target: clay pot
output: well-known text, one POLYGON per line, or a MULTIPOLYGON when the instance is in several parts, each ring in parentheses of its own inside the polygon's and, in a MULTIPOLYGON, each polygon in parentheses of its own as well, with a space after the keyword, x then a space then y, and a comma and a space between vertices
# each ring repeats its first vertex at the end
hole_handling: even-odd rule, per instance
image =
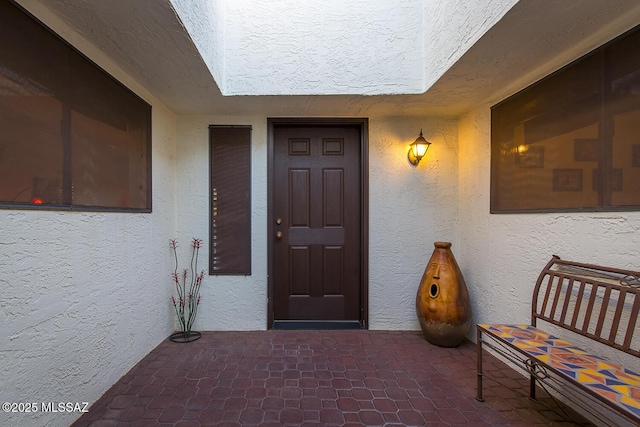
POLYGON ((451 242, 434 242, 435 248, 421 280, 416 299, 416 313, 422 330, 426 338, 430 343, 444 347, 455 347, 462 343, 465 339, 471 323, 471 307, 468 291, 464 279, 451 250, 451 242))

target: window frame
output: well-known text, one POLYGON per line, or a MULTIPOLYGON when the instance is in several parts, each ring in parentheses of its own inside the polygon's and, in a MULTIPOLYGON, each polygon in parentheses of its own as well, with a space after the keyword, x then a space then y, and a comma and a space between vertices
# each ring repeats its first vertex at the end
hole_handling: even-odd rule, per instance
MULTIPOLYGON (((8 7, 14 7, 50 35, 52 43, 58 43, 63 47, 69 49, 70 55, 74 55, 74 59, 68 59, 66 66, 70 66, 72 60, 79 61, 85 64, 103 78, 123 90, 119 95, 133 98, 140 103, 139 108, 140 117, 143 117, 142 127, 144 134, 142 140, 145 157, 144 162, 146 187, 144 191, 146 202, 144 207, 131 207, 100 205, 86 205, 70 203, 54 204, 41 204, 29 202, 0 201, 0 209, 15 210, 70 211, 105 212, 144 213, 152 213, 152 206, 152 106, 120 81, 84 54, 23 7, 13 1, 9 0, 8 7)), ((71 136, 72 132, 71 115, 73 108, 62 111, 63 116, 61 126, 62 164, 61 168, 63 201, 70 200, 72 189, 72 170, 74 166, 71 151, 72 140, 71 136)), ((71 96, 71 85, 66 85, 64 91, 64 98, 54 98, 63 104, 68 103, 71 96)))
MULTIPOLYGON (((640 25, 639 25, 593 50, 501 101, 491 107, 491 153, 490 176, 490 214, 497 214, 560 213, 585 212, 627 212, 640 211, 640 201, 634 205, 603 205, 603 196, 601 192, 605 191, 611 194, 613 183, 607 188, 603 185, 599 190, 597 196, 597 204, 592 206, 574 207, 524 208, 520 209, 512 208, 500 208, 498 199, 500 174, 499 162, 505 154, 501 154, 501 149, 500 145, 503 141, 497 138, 498 129, 504 132, 505 126, 499 128, 496 122, 502 120, 507 120, 503 117, 495 117, 496 110, 508 103, 516 101, 520 98, 527 99, 532 90, 541 85, 548 83, 562 73, 575 67, 583 62, 594 58, 599 55, 603 57, 600 72, 600 101, 598 105, 599 110, 597 123, 601 128, 606 121, 605 112, 607 108, 607 103, 613 99, 612 95, 605 96, 607 85, 611 86, 614 80, 610 75, 610 63, 607 55, 613 46, 631 36, 636 37, 640 36, 640 25)), ((598 145, 599 150, 597 167, 608 158, 602 158, 603 148, 605 143, 600 135, 598 145)), ((587 166, 579 168, 585 174, 591 174, 591 170, 587 166)), ((612 166, 610 172, 616 174, 615 166, 612 166)), ((565 170, 560 166, 556 166, 557 170, 565 170)), ((599 133, 608 132, 607 127, 599 133)), ((545 93, 548 97, 551 93, 545 93)))

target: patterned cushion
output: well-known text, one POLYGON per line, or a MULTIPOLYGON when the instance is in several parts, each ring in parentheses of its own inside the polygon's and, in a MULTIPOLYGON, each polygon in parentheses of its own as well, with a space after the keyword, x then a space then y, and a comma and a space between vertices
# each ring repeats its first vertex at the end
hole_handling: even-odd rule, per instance
POLYGON ((551 367, 561 374, 569 378, 614 404, 625 409, 640 418, 640 374, 632 371, 596 355, 591 354, 565 340, 558 338, 532 326, 526 325, 479 324, 483 331, 504 341, 526 354, 551 367))

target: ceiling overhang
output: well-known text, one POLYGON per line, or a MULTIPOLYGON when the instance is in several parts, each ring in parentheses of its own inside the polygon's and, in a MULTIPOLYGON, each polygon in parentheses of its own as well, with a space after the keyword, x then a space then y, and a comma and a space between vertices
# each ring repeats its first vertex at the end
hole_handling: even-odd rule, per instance
MULTIPOLYGON (((299 115, 315 116, 418 115, 459 116, 480 103, 496 101, 585 53, 640 23, 640 4, 635 0, 620 0, 616 2, 589 0, 554 2, 539 0, 521 0, 512 7, 504 1, 500 2, 507 11, 494 17, 496 22, 469 40, 463 52, 452 52, 449 62, 429 80, 429 72, 425 71, 424 86, 420 91, 401 89, 399 93, 363 94, 348 88, 334 93, 325 89, 306 94, 285 93, 277 95, 264 94, 252 95, 249 87, 242 95, 224 96, 220 88, 228 89, 219 73, 225 74, 224 67, 216 66, 215 56, 220 54, 220 46, 204 53, 192 31, 187 30, 190 25, 199 25, 178 14, 174 4, 206 7, 206 0, 166 0, 144 1, 118 0, 19 0, 20 4, 40 18, 47 10, 106 54, 123 70, 177 114, 213 114, 236 115, 258 114, 276 116, 299 115)), ((429 68, 429 57, 414 61, 420 66, 429 68)), ((217 9, 213 14, 228 13, 217 9)), ((443 1, 440 6, 454 3, 443 1)))

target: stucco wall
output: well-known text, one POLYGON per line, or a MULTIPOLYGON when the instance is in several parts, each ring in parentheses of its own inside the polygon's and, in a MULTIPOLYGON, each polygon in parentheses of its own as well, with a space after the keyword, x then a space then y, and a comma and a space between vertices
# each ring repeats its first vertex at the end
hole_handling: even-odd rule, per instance
MULTIPOLYGON (((629 27, 628 17, 616 21, 592 34, 580 43, 542 64, 533 71, 522 75, 517 81, 507 82, 501 90, 459 119, 458 134, 460 147, 459 170, 459 210, 461 249, 460 263, 471 295, 475 322, 529 322, 533 287, 541 269, 554 254, 569 260, 640 270, 640 212, 561 213, 511 214, 489 214, 490 196, 491 106, 583 55, 592 49, 605 43, 629 27)), ((588 348, 597 348, 588 340, 579 340, 588 348)), ((621 360, 625 359, 609 351, 611 358, 621 360)), ((470 334, 475 340, 475 330, 470 334)))
POLYGON ((211 73, 219 88, 224 88, 225 40, 225 13, 226 1, 194 0, 170 0, 173 7, 211 73))
POLYGON ((489 214, 490 154, 490 105, 479 107, 461 119, 459 128, 460 150, 460 208, 461 264, 474 304, 476 322, 528 323, 530 318, 530 304, 534 284, 540 271, 554 253, 564 259, 612 266, 640 271, 640 212, 563 213, 517 214, 489 214))
MULTIPOLYGON (((0 393, 3 402, 93 402, 170 333, 172 325, 168 303, 168 241, 175 226, 175 181, 174 148, 175 116, 100 53, 44 10, 34 7, 31 11, 153 106, 152 150, 153 170, 153 214, 0 210, 0 378, 0 393)), ((67 426, 80 414, 47 413, 14 414, 1 412, 0 425, 33 426, 67 426)))
MULTIPOLYGON (((2 394, 5 401, 93 401, 172 331, 174 319, 169 303, 171 262, 168 239, 178 237, 180 262, 185 265, 192 236, 206 240, 199 261, 207 269, 209 205, 208 124, 252 125, 252 276, 206 276, 202 286, 202 303, 194 329, 203 330, 255 330, 267 327, 267 116, 175 116, 101 53, 35 3, 27 0, 31 11, 153 105, 153 214, 134 214, 0 210, 0 322, 0 369, 2 394)), ((414 306, 417 287, 436 240, 451 241, 471 294, 475 322, 528 322, 532 285, 545 262, 555 253, 569 259, 640 269, 640 212, 561 214, 489 215, 490 151, 490 115, 488 103, 474 109, 458 121, 423 117, 369 117, 369 320, 371 329, 419 329, 414 306), (407 163, 407 149, 421 128, 433 145, 417 169, 407 163)), ((279 75, 305 76, 299 63, 286 62, 286 74, 266 66, 249 70, 238 88, 285 94, 288 90, 331 93, 331 88, 360 80, 361 72, 371 73, 358 90, 369 92, 381 72, 412 87, 385 91, 411 91, 423 75, 407 68, 422 59, 390 58, 384 62, 378 54, 358 59, 357 72, 343 81, 328 71, 317 80, 281 82, 279 75), (368 66, 367 61, 386 64, 389 68, 368 66)), ((68 425, 75 415, 0 415, 0 425, 68 425)), ((388 39, 392 22, 374 45, 401 44, 409 51, 422 43, 422 36, 402 40, 388 39)), ((402 12, 395 17, 410 28, 421 20, 406 13, 416 1, 398 2, 402 12)), ((277 59, 270 50, 253 47, 260 61, 277 59)), ((260 22, 279 20, 256 7, 260 22)), ((237 57, 225 67, 242 70, 243 65, 237 57)), ((486 15, 486 28, 500 17, 499 13, 486 15)), ((443 70, 455 61, 457 53, 437 67, 443 70)), ((296 46, 285 46, 281 52, 300 52, 296 46)), ((514 2, 506 0, 495 3, 506 9, 514 2)), ((235 49, 241 34, 224 49, 235 49)), ((310 44, 318 41, 315 35, 304 40, 310 44)), ((459 42, 470 47, 473 37, 459 42)), ((175 0, 174 5, 188 6, 187 2, 175 0)), ((455 28, 467 28, 462 21, 455 28)))
POLYGON ((201 266, 205 269, 205 277, 201 286, 202 300, 194 326, 198 330, 266 330, 267 272, 266 225, 267 213, 267 125, 265 117, 237 117, 183 116, 178 119, 177 134, 177 184, 179 189, 177 201, 177 237, 179 241, 179 255, 186 268, 190 242, 193 237, 205 240, 200 255, 201 266), (251 203, 252 207, 252 274, 248 276, 208 276, 209 238, 209 151, 208 128, 209 124, 224 125, 251 125, 252 173, 251 203))
MULTIPOLYGON (((533 287, 541 270, 554 253, 564 259, 636 270, 640 270, 640 212, 576 213, 514 214, 489 214, 490 163, 490 105, 483 105, 462 117, 459 123, 460 159, 459 195, 460 241, 459 262, 471 296, 473 311, 473 323, 514 323, 529 324, 533 287)), ((588 339, 541 322, 538 326, 567 339, 585 349, 632 368, 637 365, 637 358, 617 351, 588 339)), ((470 337, 475 340, 475 327, 470 332, 470 337)), ((596 402, 589 402, 591 406, 602 407, 596 402)), ((609 415, 614 419, 619 419, 613 414, 609 415)))
POLYGON ((369 317, 371 329, 420 329, 415 312, 415 299, 419 283, 427 263, 434 249, 433 241, 449 241, 453 243, 452 249, 456 256, 458 251, 457 172, 458 145, 456 121, 428 118, 416 118, 382 117, 372 119, 370 123, 370 175, 369 296, 369 317), (421 127, 425 138, 433 143, 421 163, 415 168, 408 163, 407 154, 409 144, 415 140, 421 127))
POLYGON ((221 91, 227 95, 296 94, 369 94, 422 93, 424 68, 422 14, 423 4, 420 0, 380 1, 348 1, 302 2, 291 0, 257 2, 249 0, 234 0, 226 3, 225 54, 225 78, 221 91))
POLYGON ((475 43, 516 4, 518 0, 476 0, 470 1, 448 0, 424 2, 424 53, 428 66, 425 70, 425 90, 438 80, 449 68, 459 60, 471 46, 475 43))
MULTIPOLYGON (((452 240, 454 253, 457 249, 457 122, 452 120, 388 117, 370 118, 369 127, 370 242, 369 247, 369 320, 371 329, 419 329, 415 314, 415 296, 420 279, 436 240, 452 240), (408 146, 416 138, 422 126, 425 136, 434 143, 419 167, 414 168, 407 161, 408 146)), ((209 251, 209 171, 208 124, 252 125, 252 276, 206 276, 202 286, 202 302, 194 328, 205 330, 253 330, 267 328, 267 118, 263 116, 249 117, 227 117, 199 116, 178 118, 177 131, 178 175, 177 234, 182 246, 180 253, 183 260, 189 253, 188 244, 192 237, 203 238, 205 242, 200 260, 206 270, 209 251)))
POLYGON ((437 80, 487 31, 507 13, 517 1, 513 0, 470 1, 444 0, 436 2, 409 0, 390 2, 382 0, 303 2, 292 0, 266 1, 244 0, 193 1, 171 0, 172 5, 224 95, 373 94, 421 94, 437 80))

